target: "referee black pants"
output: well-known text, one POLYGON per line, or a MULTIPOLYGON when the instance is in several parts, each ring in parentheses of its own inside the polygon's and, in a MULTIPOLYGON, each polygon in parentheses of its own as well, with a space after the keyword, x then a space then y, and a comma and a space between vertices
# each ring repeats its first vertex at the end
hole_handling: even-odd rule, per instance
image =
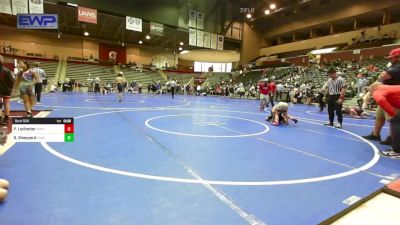
POLYGON ((172 98, 174 98, 175 92, 175 87, 171 86, 171 90, 172 98))
POLYGON ((37 102, 40 102, 41 98, 42 87, 42 83, 36 83, 35 86, 35 93, 37 102))
POLYGON ((341 95, 329 95, 327 101, 328 105, 328 109, 329 119, 330 125, 333 125, 335 110, 338 118, 338 121, 341 125, 343 121, 342 107, 342 104, 338 104, 337 101, 339 100, 340 96, 341 95))
POLYGON ((273 98, 274 98, 274 94, 269 93, 269 97, 270 101, 272 107, 274 107, 274 103, 273 98))

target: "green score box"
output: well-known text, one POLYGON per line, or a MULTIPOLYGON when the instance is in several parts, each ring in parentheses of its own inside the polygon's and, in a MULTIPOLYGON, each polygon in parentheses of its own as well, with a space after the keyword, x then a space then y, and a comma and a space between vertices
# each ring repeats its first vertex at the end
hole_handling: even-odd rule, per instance
POLYGON ((64 142, 74 142, 74 134, 72 133, 66 133, 64 137, 65 137, 64 140, 64 142))

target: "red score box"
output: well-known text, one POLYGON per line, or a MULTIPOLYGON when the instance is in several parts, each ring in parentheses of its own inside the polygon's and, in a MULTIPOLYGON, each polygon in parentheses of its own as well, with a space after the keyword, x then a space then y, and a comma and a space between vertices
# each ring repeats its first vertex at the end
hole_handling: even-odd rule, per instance
POLYGON ((74 133, 74 125, 72 124, 64 124, 64 128, 65 128, 64 132, 67 133, 74 133))

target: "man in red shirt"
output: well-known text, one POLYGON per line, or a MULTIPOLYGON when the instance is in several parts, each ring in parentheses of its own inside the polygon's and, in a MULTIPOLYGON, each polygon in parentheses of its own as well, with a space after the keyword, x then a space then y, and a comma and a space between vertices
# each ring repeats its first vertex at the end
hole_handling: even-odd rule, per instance
POLYGON ((377 82, 372 84, 370 88, 372 94, 377 104, 392 118, 389 120, 390 124, 390 132, 392 139, 392 150, 384 151, 380 154, 393 158, 400 158, 400 85, 384 85, 381 83, 377 82))
POLYGON ((269 84, 269 97, 271 104, 272 107, 274 107, 274 105, 273 98, 276 92, 276 84, 273 82, 275 81, 271 81, 269 84))
MULTIPOLYGON (((378 81, 382 82, 385 85, 400 85, 400 47, 392 50, 387 58, 390 60, 391 66, 381 73, 378 78, 378 81)), ((387 117, 381 107, 378 107, 376 114, 375 126, 373 132, 369 135, 362 137, 369 140, 376 140, 381 141, 380 133, 383 126, 384 126, 386 117, 387 117)), ((392 140, 391 135, 385 140, 380 142, 381 144, 390 145, 392 140)))
POLYGON ((269 102, 269 88, 268 81, 267 79, 263 79, 258 85, 258 89, 260 94, 260 111, 264 111, 266 106, 269 102))

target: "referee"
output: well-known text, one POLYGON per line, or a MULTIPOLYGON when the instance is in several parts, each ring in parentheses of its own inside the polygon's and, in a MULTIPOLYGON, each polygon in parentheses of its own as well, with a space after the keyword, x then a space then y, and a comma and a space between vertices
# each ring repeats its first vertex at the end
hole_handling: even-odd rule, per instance
POLYGON ((338 119, 338 124, 335 125, 336 128, 342 128, 343 115, 342 112, 342 105, 344 100, 345 92, 346 82, 344 78, 337 76, 336 71, 334 68, 330 68, 327 72, 329 78, 326 84, 327 90, 327 95, 328 93, 327 99, 329 119, 329 122, 324 124, 325 125, 334 126, 333 122, 334 120, 334 114, 336 110, 336 112, 338 119))
POLYGON ((41 104, 41 95, 43 84, 43 82, 46 78, 46 74, 44 70, 40 68, 40 64, 39 62, 35 62, 34 64, 34 68, 32 70, 36 72, 38 76, 38 81, 35 85, 35 93, 37 104, 41 104))
POLYGON ((167 82, 167 86, 170 86, 171 89, 169 90, 171 90, 172 98, 174 98, 176 86, 177 86, 177 83, 175 79, 172 79, 167 82))

